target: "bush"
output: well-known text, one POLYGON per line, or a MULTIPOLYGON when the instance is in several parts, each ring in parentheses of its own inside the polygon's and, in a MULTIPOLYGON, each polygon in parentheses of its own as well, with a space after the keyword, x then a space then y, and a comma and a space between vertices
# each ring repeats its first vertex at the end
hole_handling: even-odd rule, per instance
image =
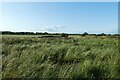
POLYGON ((96 35, 98 36, 106 36, 106 34, 102 33, 100 34, 96 35))
POLYGON ((81 35, 84 36, 89 35, 87 34, 89 33, 85 32, 81 35))
POLYGON ((63 33, 62 32, 61 37, 68 37, 68 34, 63 33))

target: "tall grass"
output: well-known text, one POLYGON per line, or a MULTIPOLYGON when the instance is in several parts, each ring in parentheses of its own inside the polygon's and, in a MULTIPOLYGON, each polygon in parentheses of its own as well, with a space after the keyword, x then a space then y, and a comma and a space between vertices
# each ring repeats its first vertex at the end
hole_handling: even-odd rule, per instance
POLYGON ((33 38, 27 37, 3 37, 2 41, 2 74, 3 78, 69 78, 73 79, 84 78, 90 78, 94 79, 103 78, 120 78, 120 55, 118 49, 118 39, 112 38, 101 38, 97 37, 88 39, 87 37, 65 39, 63 38, 58 38, 52 39, 32 37, 33 38))

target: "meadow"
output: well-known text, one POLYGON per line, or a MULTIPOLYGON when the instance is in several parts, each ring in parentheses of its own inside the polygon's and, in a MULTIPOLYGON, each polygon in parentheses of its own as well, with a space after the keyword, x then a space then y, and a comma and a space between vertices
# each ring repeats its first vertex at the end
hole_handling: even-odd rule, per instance
POLYGON ((41 38, 38 36, 33 35, 31 36, 26 36, 14 35, 16 36, 10 35, 2 35, 2 44, 1 42, 2 48, 2 77, 5 78, 50 78, 62 78, 77 79, 81 78, 81 79, 85 78, 92 79, 105 78, 120 79, 120 55, 118 47, 118 38, 113 38, 105 36, 70 36, 67 38, 62 37, 60 38, 41 38))

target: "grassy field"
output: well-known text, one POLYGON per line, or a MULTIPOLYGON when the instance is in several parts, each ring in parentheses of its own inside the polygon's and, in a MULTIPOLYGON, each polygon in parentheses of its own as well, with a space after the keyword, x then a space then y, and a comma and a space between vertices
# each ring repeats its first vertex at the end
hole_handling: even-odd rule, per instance
POLYGON ((26 37, 15 35, 14 37, 10 35, 5 36, 3 34, 1 46, 2 44, 2 77, 5 78, 69 78, 73 79, 84 78, 120 78, 120 54, 118 50, 118 39, 116 38, 112 38, 104 36, 99 37, 93 36, 83 36, 85 37, 77 36, 73 36, 70 38, 39 38, 39 36, 26 36, 26 37))

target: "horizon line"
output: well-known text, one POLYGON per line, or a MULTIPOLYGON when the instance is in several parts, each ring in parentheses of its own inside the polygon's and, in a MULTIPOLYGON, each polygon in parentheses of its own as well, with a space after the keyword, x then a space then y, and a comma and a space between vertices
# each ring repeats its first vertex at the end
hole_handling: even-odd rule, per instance
POLYGON ((107 33, 103 32, 99 33, 92 33, 85 31, 87 32, 81 32, 77 33, 79 32, 74 33, 70 32, 72 33, 64 32, 54 32, 42 31, 44 32, 36 31, 0 31, 0 33, 3 32, 9 32, 18 33, 22 32, 35 33, 46 33, 50 34, 48 33, 53 34, 59 34, 63 33, 68 34, 81 34, 85 33, 92 34, 104 34, 102 33, 107 34, 120 34, 119 32, 117 33, 107 33))

